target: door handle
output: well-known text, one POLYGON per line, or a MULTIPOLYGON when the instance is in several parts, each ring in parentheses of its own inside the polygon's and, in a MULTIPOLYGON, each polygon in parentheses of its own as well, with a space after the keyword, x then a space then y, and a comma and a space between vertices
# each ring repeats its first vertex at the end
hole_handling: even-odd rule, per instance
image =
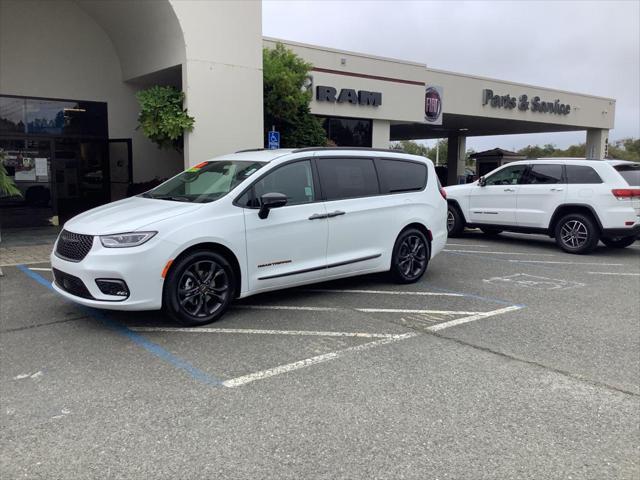
POLYGON ((327 217, 330 218, 342 215, 345 215, 345 213, 346 212, 337 210, 333 212, 327 214, 327 217))
POLYGON ((515 192, 515 189, 511 188, 505 188, 504 191, 507 192, 515 192))
POLYGON ((563 188, 552 188, 549 190, 554 191, 559 191, 557 192, 563 191, 563 188))
POLYGON ((326 214, 316 214, 318 213, 314 214, 307 218, 310 220, 323 219, 328 217, 328 215, 326 214))

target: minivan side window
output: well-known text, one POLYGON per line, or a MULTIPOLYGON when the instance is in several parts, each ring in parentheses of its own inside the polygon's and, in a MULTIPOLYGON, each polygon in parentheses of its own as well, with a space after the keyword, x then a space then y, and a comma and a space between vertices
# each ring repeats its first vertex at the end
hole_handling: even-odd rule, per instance
POLYGON ((506 167, 499 171, 491 175, 486 178, 486 186, 499 185, 514 185, 518 184, 526 168, 526 165, 515 165, 506 167))
POLYGON ((318 168, 320 183, 325 196, 326 200, 334 200, 369 196, 379 194, 379 189, 377 176, 373 160, 368 158, 318 158, 316 163, 318 168))
POLYGON ((259 200, 262 195, 266 193, 282 193, 288 197, 287 205, 296 205, 313 202, 316 200, 311 163, 309 160, 305 160, 289 164, 282 166, 267 174, 252 186, 253 194, 249 193, 242 196, 239 202, 242 205, 253 207, 259 206, 259 200))
POLYGON ((567 183, 572 184, 601 184, 603 182, 599 175, 592 167, 580 165, 566 165, 566 169, 567 183))
POLYGON ((554 184, 563 183, 562 166, 561 164, 533 164, 527 173, 522 183, 525 184, 554 184))
POLYGON ((381 193, 396 193, 414 191, 419 191, 425 188, 427 180, 427 168, 425 164, 400 160, 380 159, 376 159, 376 166, 380 182, 381 193))

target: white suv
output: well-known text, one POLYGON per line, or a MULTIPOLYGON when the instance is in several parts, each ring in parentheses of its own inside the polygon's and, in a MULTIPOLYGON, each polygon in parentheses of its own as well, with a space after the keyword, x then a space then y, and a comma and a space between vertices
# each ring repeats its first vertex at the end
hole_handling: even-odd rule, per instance
POLYGON ((566 252, 580 254, 591 252, 601 240, 607 246, 621 248, 631 245, 640 233, 640 163, 612 160, 560 159, 554 158, 512 162, 469 184, 446 187, 448 199, 448 229, 450 237, 459 235, 465 227, 475 227, 490 235, 495 235, 504 230, 527 233, 541 233, 554 237, 558 246, 566 252))
POLYGON ((216 320, 224 313, 232 299, 272 290, 372 272, 389 271, 397 282, 410 283, 422 278, 430 259, 445 247, 447 205, 432 162, 426 158, 380 149, 325 149, 269 150, 243 151, 202 162, 144 194, 99 207, 79 215, 65 224, 51 255, 55 289, 65 297, 87 306, 121 310, 151 310, 163 308, 175 319, 186 324, 204 324, 216 320))

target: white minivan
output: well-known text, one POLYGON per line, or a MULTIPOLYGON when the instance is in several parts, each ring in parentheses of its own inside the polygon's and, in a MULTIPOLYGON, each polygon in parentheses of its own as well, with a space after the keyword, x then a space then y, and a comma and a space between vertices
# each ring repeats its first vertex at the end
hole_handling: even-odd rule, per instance
POLYGON ((404 284, 420 280, 430 259, 444 248, 447 237, 447 202, 430 159, 387 150, 344 148, 310 148, 243 151, 202 162, 143 194, 99 207, 68 220, 58 238, 51 256, 55 291, 82 305, 115 310, 165 310, 181 324, 200 325, 218 320, 233 299, 278 289, 374 272, 389 271, 395 280, 404 284))

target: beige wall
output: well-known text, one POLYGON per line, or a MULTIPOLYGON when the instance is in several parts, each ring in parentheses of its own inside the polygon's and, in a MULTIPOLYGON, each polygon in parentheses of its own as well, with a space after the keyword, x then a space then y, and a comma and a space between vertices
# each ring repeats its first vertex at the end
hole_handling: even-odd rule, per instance
POLYGON ((119 59, 110 38, 88 13, 72 1, 60 0, 56 1, 2 0, 0 4, 0 94, 60 98, 108 102, 109 136, 113 138, 132 138, 134 162, 134 182, 172 175, 182 168, 182 157, 175 152, 161 151, 136 130, 138 106, 134 96, 136 87, 123 82, 119 59))
POLYGON ((261 12, 261 4, 259 0, 209 2, 197 0, 170 0, 185 35, 186 59, 182 72, 186 103, 189 113, 196 118, 195 130, 185 136, 185 164, 192 165, 208 158, 241 149, 262 147, 263 143, 261 12))

